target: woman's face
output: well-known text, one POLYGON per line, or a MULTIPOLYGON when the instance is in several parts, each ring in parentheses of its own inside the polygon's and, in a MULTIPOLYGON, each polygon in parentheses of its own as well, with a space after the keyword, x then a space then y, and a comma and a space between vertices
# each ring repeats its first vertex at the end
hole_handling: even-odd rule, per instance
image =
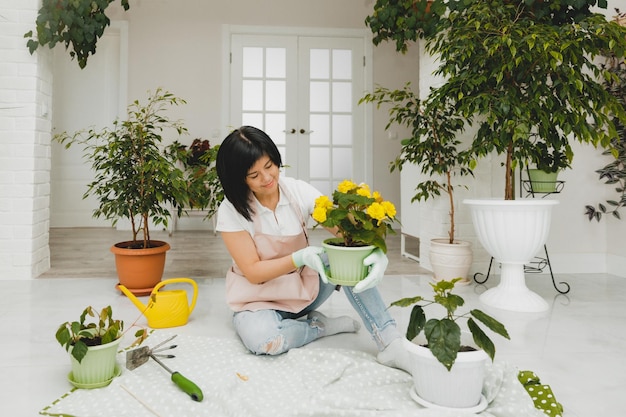
POLYGON ((270 159, 268 155, 264 155, 256 161, 249 170, 246 177, 246 183, 250 189, 257 197, 267 196, 275 193, 278 189, 279 171, 279 167, 270 159))

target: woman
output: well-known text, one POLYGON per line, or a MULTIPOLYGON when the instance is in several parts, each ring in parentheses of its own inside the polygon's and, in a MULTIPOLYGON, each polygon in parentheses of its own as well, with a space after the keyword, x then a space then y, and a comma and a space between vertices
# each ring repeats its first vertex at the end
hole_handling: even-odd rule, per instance
MULTIPOLYGON (((233 260, 233 265, 227 273, 226 282, 227 301, 234 313, 233 321, 237 333, 246 347, 255 354, 277 355, 322 337, 344 332, 357 332, 361 325, 348 316, 329 318, 316 310, 335 290, 336 286, 327 280, 321 255, 324 249, 308 245, 306 222, 313 210, 315 199, 322 194, 306 182, 280 176, 281 156, 275 144, 267 134, 255 127, 243 126, 227 136, 220 146, 215 166, 226 197, 218 209, 217 228, 233 260)), ((381 250, 377 250, 363 262, 371 266, 368 276, 354 288, 343 287, 344 292, 375 341, 379 350, 378 360, 386 365, 408 370, 406 363, 405 339, 397 329, 396 324, 386 309, 376 285, 383 277, 388 260, 381 250)))

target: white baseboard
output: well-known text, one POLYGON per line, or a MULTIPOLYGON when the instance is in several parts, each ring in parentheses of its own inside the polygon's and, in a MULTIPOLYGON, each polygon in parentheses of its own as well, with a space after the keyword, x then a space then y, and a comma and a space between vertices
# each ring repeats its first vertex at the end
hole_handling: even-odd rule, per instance
POLYGON ((626 277, 626 257, 608 254, 607 257, 607 273, 621 277, 626 277))

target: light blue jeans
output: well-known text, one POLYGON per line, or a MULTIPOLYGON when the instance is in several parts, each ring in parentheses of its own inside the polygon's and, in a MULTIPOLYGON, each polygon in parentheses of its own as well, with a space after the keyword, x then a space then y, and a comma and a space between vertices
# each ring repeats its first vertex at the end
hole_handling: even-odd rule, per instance
MULTIPOLYGON (((311 325, 311 320, 306 318, 307 314, 315 310, 327 300, 336 288, 335 284, 325 284, 320 279, 320 290, 318 296, 308 307, 297 313, 274 310, 243 311, 234 313, 233 320, 235 329, 245 346, 252 352, 259 355, 264 354, 277 355, 309 343, 323 336, 319 327, 311 325)), ((395 320, 390 315, 377 288, 369 289, 357 294, 352 291, 352 287, 342 287, 349 301, 358 313, 367 329, 376 343, 380 352, 391 342, 402 335, 397 329, 395 320)))

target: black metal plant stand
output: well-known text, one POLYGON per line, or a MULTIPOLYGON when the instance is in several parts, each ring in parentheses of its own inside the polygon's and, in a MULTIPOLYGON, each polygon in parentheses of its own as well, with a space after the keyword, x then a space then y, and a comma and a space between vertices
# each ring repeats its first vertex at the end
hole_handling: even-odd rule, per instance
MULTIPOLYGON (((548 253, 547 247, 544 243, 544 249, 545 257, 535 257, 528 265, 524 265, 524 273, 542 273, 545 268, 548 267, 552 281, 553 286, 558 293, 563 294, 567 294, 570 290, 570 285, 566 282, 562 281, 557 283, 566 287, 563 290, 559 288, 555 280, 554 275, 552 270, 548 253)), ((520 196, 522 196, 522 190, 526 191, 526 196, 536 197, 536 194, 544 194, 542 198, 544 198, 550 194, 560 193, 564 185, 564 181, 557 181, 553 182, 554 186, 554 191, 542 191, 540 192, 535 190, 530 180, 522 180, 521 171, 520 169, 520 196)), ((479 272, 475 273, 473 277, 474 281, 479 284, 483 284, 488 280, 494 259, 491 257, 487 273, 483 279, 479 279, 478 276, 482 276, 483 274, 479 272)))

